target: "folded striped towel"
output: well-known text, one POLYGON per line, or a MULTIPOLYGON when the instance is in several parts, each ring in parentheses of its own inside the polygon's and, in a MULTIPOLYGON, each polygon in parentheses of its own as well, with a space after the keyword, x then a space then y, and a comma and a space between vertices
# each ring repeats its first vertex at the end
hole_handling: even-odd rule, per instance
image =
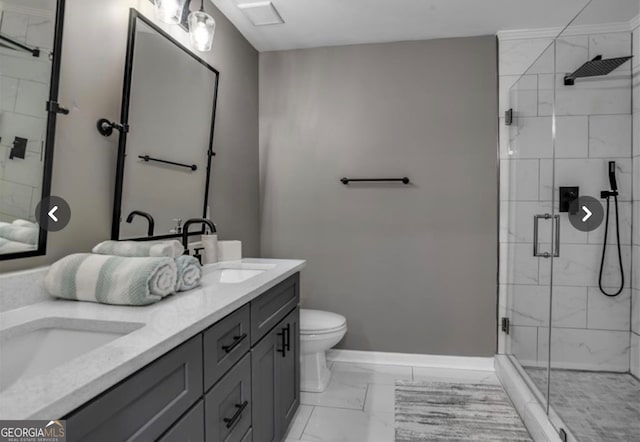
POLYGON ((16 253, 21 252, 36 250, 36 245, 12 241, 4 238, 0 238, 0 254, 16 253))
POLYGON ((167 257, 176 258, 182 255, 184 251, 182 244, 176 240, 156 242, 120 241, 114 241, 110 240, 99 243, 91 251, 96 254, 121 256, 126 257, 167 257))
POLYGON ((125 257, 82 253, 70 255, 58 261, 51 266, 44 280, 45 287, 52 296, 66 299, 122 305, 144 305, 156 302, 175 291, 177 276, 177 267, 174 259, 165 257, 125 257))
POLYGON ((202 269, 198 260, 194 257, 186 255, 183 255, 175 259, 178 273, 176 287, 176 291, 185 291, 193 289, 199 285, 202 275, 202 269))
POLYGON ((27 220, 21 219, 17 219, 11 222, 14 225, 26 227, 38 228, 38 225, 35 223, 27 220))
POLYGON ((0 237, 17 242, 34 245, 38 242, 39 230, 37 227, 28 227, 6 223, 0 223, 0 237))

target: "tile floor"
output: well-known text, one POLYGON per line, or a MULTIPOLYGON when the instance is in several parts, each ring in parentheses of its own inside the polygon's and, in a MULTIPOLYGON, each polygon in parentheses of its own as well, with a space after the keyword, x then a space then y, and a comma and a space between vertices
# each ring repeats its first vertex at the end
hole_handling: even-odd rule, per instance
MULTIPOLYGON (((624 442, 640 440, 640 381, 627 373, 593 372, 574 370, 553 369, 551 373, 551 405, 579 441, 619 441, 624 442)), ((546 392, 547 384, 547 370, 538 368, 525 368, 525 370, 540 390, 546 392)))
POLYGON ((429 380, 478 383, 500 383, 493 372, 468 370, 437 369, 405 366, 381 365, 335 362, 330 365, 333 375, 330 383, 324 393, 302 393, 300 407, 288 434, 285 442, 385 442, 394 440, 394 392, 396 380, 407 380, 412 381, 429 380))

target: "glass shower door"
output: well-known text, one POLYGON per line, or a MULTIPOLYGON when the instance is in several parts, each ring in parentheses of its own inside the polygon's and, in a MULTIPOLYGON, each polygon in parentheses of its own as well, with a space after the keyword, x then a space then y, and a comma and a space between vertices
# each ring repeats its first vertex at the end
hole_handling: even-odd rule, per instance
POLYGON ((552 319, 548 345, 540 350, 550 354, 549 400, 550 416, 557 429, 570 434, 569 440, 637 440, 640 430, 640 382, 630 374, 631 294, 632 269, 631 264, 633 199, 632 194, 633 149, 632 142, 632 66, 632 32, 618 25, 629 22, 638 12, 624 7, 623 3, 606 0, 593 0, 556 40, 556 73, 539 77, 541 104, 553 103, 541 109, 545 115, 555 115, 556 140, 553 163, 544 175, 553 174, 552 185, 546 191, 554 202, 553 210, 560 218, 560 239, 559 256, 553 258, 552 272, 548 277, 552 284, 552 319))
POLYGON ((559 220, 554 212, 551 192, 554 134, 553 117, 548 112, 550 104, 540 102, 540 79, 547 75, 554 75, 554 44, 550 43, 525 74, 515 80, 509 95, 509 106, 503 127, 500 157, 501 178, 500 182, 501 202, 501 297, 508 324, 503 324, 509 331, 505 336, 504 349, 546 407, 548 392, 548 371, 549 367, 548 346, 552 294, 551 289, 552 256, 557 252, 557 242, 554 228, 559 220))

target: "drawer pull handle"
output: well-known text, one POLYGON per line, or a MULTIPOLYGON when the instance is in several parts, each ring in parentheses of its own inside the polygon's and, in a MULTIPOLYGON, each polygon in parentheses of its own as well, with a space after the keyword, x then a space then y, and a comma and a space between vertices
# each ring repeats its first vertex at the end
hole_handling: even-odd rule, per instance
POLYGON ((234 340, 230 345, 222 346, 222 348, 226 353, 230 353, 232 351, 247 337, 247 333, 243 333, 242 335, 238 336, 234 336, 234 340))
POLYGON ((242 413, 247 406, 249 402, 245 400, 242 404, 236 404, 235 406, 237 409, 234 415, 230 418, 224 418, 223 420, 226 424, 227 429, 232 427, 240 417, 242 413))
POLYGON ((285 339, 284 346, 286 349, 286 351, 290 351, 291 331, 290 326, 291 328, 291 324, 287 324, 286 328, 284 329, 285 335, 285 339))
POLYGON ((283 358, 286 357, 286 351, 288 350, 287 345, 287 337, 286 339, 287 332, 287 328, 282 328, 282 331, 276 334, 281 338, 281 342, 282 348, 278 349, 277 350, 278 353, 281 353, 283 358))

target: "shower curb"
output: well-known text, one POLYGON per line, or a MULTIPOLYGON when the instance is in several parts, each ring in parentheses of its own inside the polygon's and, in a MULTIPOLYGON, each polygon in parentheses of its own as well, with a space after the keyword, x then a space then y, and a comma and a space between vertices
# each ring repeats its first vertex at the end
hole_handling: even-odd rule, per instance
POLYGON ((558 434, 541 405, 506 355, 496 355, 494 361, 496 374, 534 441, 537 442, 562 442, 558 434))

